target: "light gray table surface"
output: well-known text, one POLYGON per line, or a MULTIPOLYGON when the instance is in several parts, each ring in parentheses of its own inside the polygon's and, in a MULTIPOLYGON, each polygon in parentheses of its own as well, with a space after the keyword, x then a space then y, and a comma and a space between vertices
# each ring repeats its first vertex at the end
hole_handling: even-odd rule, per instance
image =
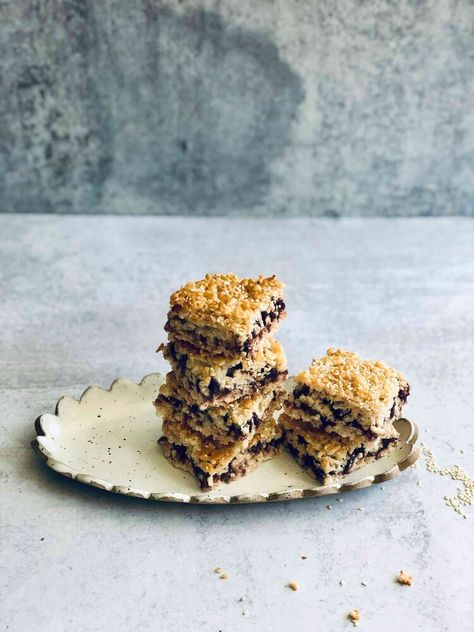
POLYGON ((0 217, 0 456, 1 573, 0 630, 28 632, 161 630, 204 631, 339 631, 353 629, 346 616, 353 607, 361 611, 361 631, 473 630, 474 565, 472 509, 465 520, 444 504, 444 494, 455 495, 458 483, 428 472, 422 460, 395 480, 342 496, 262 505, 208 507, 165 504, 114 495, 63 478, 40 463, 30 446, 36 416, 50 411, 63 393, 77 398, 90 383, 106 387, 119 375, 138 380, 144 375, 167 367, 154 350, 164 338, 163 325, 171 290, 210 271, 233 271, 241 276, 276 272, 287 285, 288 316, 278 335, 288 354, 291 373, 331 346, 342 346, 390 363, 407 375, 413 389, 406 415, 419 424, 422 438, 443 466, 458 464, 473 474, 474 296, 474 222, 468 219, 320 220, 195 219, 16 215, 0 217), (402 568, 414 576, 412 587, 402 587, 393 580, 402 568), (230 577, 222 582, 212 570, 220 565, 230 577), (284 586, 293 579, 301 585, 297 593, 284 586))

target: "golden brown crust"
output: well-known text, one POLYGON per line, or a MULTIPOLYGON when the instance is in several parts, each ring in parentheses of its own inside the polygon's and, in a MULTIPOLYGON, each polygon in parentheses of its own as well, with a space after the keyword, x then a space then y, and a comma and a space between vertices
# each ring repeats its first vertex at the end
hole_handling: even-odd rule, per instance
POLYGON ((175 315, 198 324, 204 323, 221 328, 227 329, 237 334, 247 334, 251 329, 258 314, 269 306, 274 299, 282 298, 284 286, 275 276, 267 277, 261 275, 255 279, 240 279, 230 272, 229 274, 207 274, 204 279, 194 282, 189 282, 180 289, 172 294, 170 299, 171 315, 175 315))
POLYGON ((308 369, 299 373, 295 378, 298 383, 307 385, 310 389, 324 394, 334 401, 345 402, 355 409, 374 415, 391 406, 400 388, 407 384, 403 375, 379 361, 363 360, 358 354, 341 349, 335 349, 329 348, 326 356, 314 360, 308 369))

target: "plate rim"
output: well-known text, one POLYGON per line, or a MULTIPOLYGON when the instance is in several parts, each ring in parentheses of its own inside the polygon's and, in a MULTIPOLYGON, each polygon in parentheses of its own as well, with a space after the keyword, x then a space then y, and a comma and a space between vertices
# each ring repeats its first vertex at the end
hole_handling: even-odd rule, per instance
POLYGON ((185 494, 178 492, 161 493, 121 486, 74 469, 56 458, 44 445, 40 438, 49 436, 42 423, 47 418, 56 417, 60 423, 60 405, 63 400, 72 400, 80 404, 91 390, 96 389, 104 393, 112 393, 117 386, 129 384, 140 387, 148 380, 164 377, 162 373, 156 372, 145 375, 138 383, 126 378, 121 377, 114 379, 109 388, 91 385, 86 388, 78 399, 67 396, 63 396, 57 401, 54 414, 44 413, 36 418, 34 424, 36 436, 31 442, 32 449, 49 468, 66 477, 96 488, 123 495, 161 502, 193 504, 220 505, 247 504, 258 504, 266 502, 277 502, 324 496, 352 491, 388 481, 398 477, 406 469, 414 464, 420 455, 420 451, 416 446, 419 434, 418 425, 405 417, 399 418, 409 424, 410 432, 405 444, 411 447, 410 452, 390 469, 380 474, 365 476, 350 483, 341 484, 336 482, 316 487, 295 488, 285 491, 269 493, 259 492, 236 495, 208 493, 185 494))

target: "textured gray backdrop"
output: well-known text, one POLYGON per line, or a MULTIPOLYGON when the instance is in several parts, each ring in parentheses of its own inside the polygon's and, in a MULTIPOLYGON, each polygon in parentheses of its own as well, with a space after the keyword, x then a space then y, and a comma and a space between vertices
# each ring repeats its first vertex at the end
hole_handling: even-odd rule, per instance
POLYGON ((474 2, 470 0, 395 1, 327 0, 133 0, 14 0, 0 2, 0 211, 44 212, 293 215, 473 215, 474 206, 474 2))

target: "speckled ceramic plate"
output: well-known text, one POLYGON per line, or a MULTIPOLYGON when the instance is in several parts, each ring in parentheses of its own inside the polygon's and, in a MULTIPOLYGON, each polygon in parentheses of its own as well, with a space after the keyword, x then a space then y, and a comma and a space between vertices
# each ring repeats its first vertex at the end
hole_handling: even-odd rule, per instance
POLYGON ((330 494, 357 489, 394 478, 418 459, 418 451, 415 445, 418 434, 416 425, 403 418, 396 423, 401 437, 396 449, 389 455, 346 476, 337 484, 322 486, 306 473, 285 453, 262 464, 252 474, 209 493, 201 492, 195 480, 191 475, 173 467, 165 460, 156 441, 161 433, 161 420, 156 414, 152 403, 164 378, 162 374, 150 374, 137 384, 125 379, 117 379, 107 391, 94 386, 87 389, 78 401, 65 396, 57 403, 56 414, 44 414, 36 420, 37 437, 33 444, 48 466, 59 473, 83 483, 109 491, 154 500, 191 503, 251 503, 293 499, 330 494))

